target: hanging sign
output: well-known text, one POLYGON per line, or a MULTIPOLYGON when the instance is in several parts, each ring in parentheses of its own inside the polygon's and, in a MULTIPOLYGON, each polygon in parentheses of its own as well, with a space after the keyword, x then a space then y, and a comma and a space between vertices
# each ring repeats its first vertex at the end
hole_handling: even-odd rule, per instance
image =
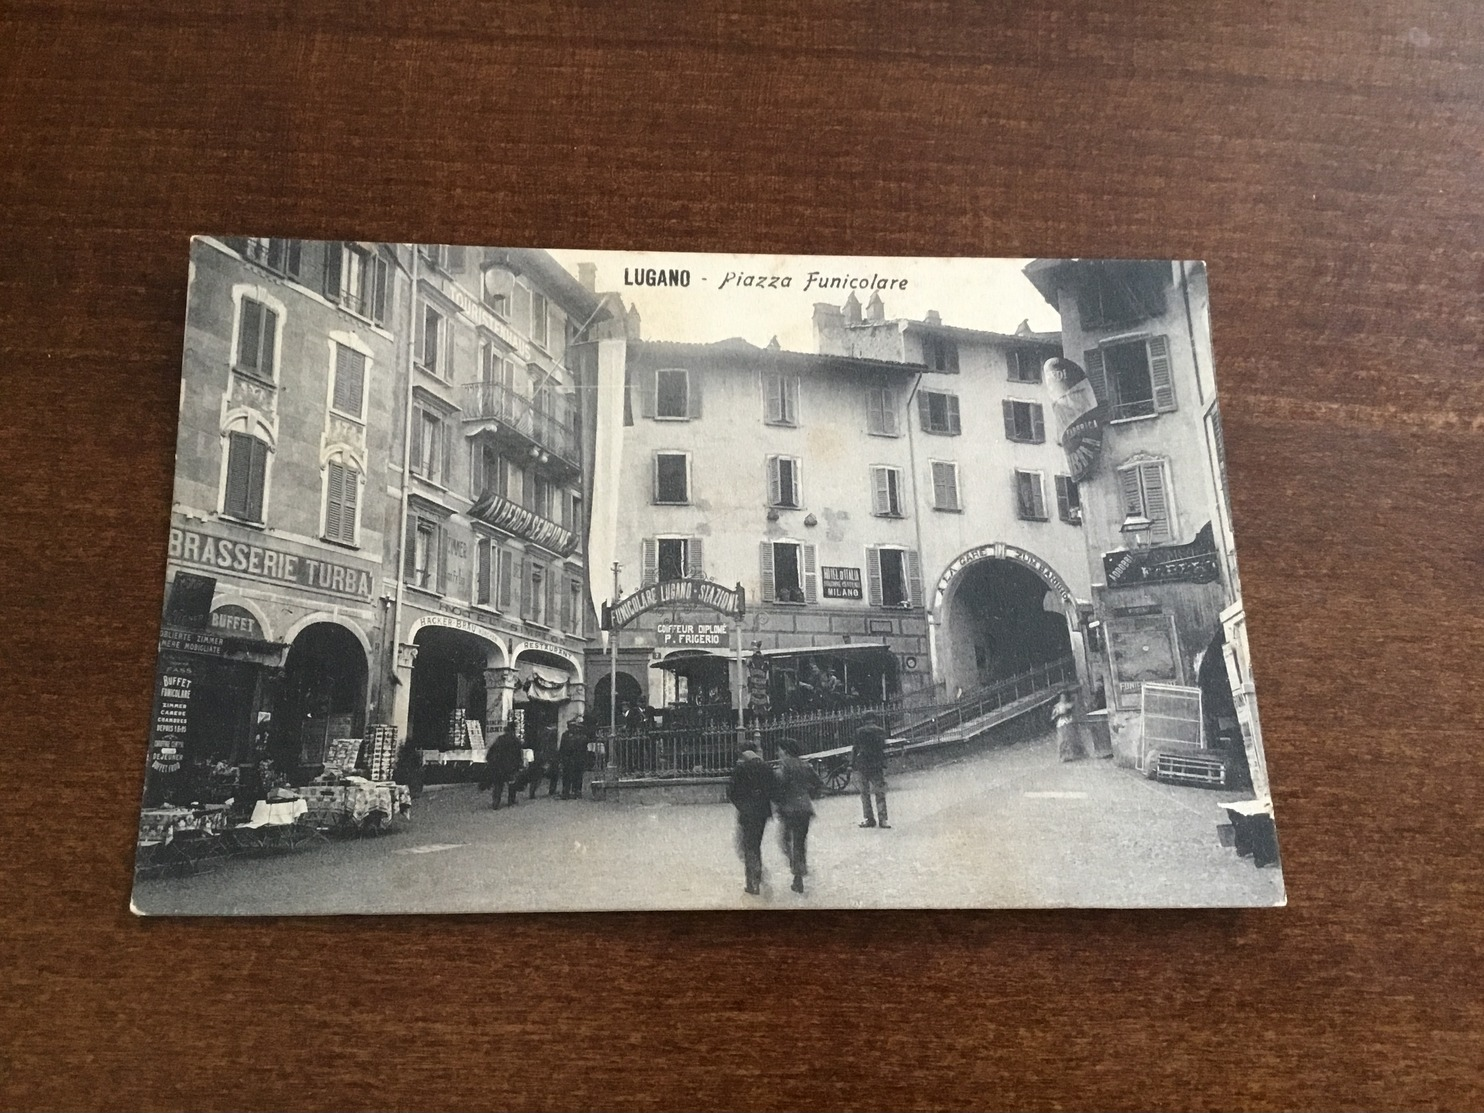
POLYGON ((741 618, 745 611, 745 593, 740 584, 730 589, 712 581, 698 578, 688 578, 660 582, 646 586, 611 605, 604 604, 601 628, 606 630, 621 629, 647 611, 666 605, 693 605, 741 618))
POLYGON ((1104 554, 1105 582, 1109 588, 1151 583, 1175 582, 1210 583, 1219 579, 1219 563, 1211 524, 1207 523, 1189 544, 1109 552, 1104 554))

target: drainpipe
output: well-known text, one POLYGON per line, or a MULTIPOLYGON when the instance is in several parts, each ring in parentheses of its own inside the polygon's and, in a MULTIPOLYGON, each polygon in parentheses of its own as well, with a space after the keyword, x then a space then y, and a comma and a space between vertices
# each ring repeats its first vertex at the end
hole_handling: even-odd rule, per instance
MULTIPOLYGON (((410 450, 413 409, 413 390, 416 337, 417 288, 419 257, 416 244, 409 244, 411 260, 408 272, 410 284, 407 315, 406 386, 404 400, 404 436, 403 440, 399 531, 396 547, 397 557, 394 570, 396 584, 391 631, 391 672, 393 708, 396 702, 395 688, 400 682, 396 673, 400 644, 400 629, 404 603, 407 532, 409 517, 410 450)), ((408 727, 410 732, 410 693, 408 693, 409 719, 408 727)), ((388 718, 393 717, 389 707, 388 718)))
MULTIPOLYGON (((923 584, 923 604, 929 643, 929 671, 935 683, 938 676, 938 662, 937 625, 931 616, 927 596, 929 592, 927 568, 923 565, 924 557, 921 505, 918 494, 919 485, 915 447, 915 428, 912 421, 915 399, 921 384, 923 373, 918 371, 908 398, 906 416, 909 450, 910 476, 915 540, 923 584)), ((944 690, 946 694, 947 686, 945 677, 944 690)))

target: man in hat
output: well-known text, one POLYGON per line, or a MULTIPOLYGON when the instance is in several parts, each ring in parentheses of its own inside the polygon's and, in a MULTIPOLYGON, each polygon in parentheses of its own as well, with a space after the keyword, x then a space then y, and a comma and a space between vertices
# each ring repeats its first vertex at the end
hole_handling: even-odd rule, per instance
POLYGON ((862 828, 890 829, 887 810, 885 767, 885 731, 872 724, 858 728, 853 749, 852 762, 858 782, 863 814, 862 828), (872 801, 873 794, 876 806, 873 814, 872 801))
POLYGON ((558 747, 557 759, 561 775, 561 795, 563 800, 580 799, 583 794, 583 776, 588 756, 588 730, 583 717, 579 716, 569 722, 558 747))
POLYGON ((783 826, 782 845, 793 875, 792 890, 801 894, 805 891, 803 879, 807 874, 807 837, 814 810, 811 796, 821 788, 819 776, 812 766, 800 760, 801 747, 795 739, 784 737, 777 742, 780 755, 778 778, 779 782, 778 813, 783 826))
POLYGON ((763 759, 754 742, 748 741, 744 746, 732 773, 728 788, 728 798, 737 811, 737 845, 745 867, 745 893, 759 894, 762 875, 761 843, 766 826, 772 816, 773 801, 778 794, 778 782, 773 772, 763 759))
POLYGON ((490 745, 486 757, 486 765, 492 786, 492 808, 500 809, 502 798, 508 791, 507 802, 510 807, 516 804, 517 782, 521 768, 521 745, 519 739, 508 724, 490 745))

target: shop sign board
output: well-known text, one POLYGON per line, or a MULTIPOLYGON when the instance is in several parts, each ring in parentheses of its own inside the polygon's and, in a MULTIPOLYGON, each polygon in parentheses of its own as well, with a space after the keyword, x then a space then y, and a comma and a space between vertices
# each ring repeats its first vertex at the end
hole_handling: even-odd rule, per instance
POLYGON ((689 648, 725 648, 730 640, 730 626, 725 623, 703 623, 669 622, 656 624, 657 645, 664 647, 689 648))
POLYGON ((195 670, 189 661, 173 655, 162 655, 158 672, 155 710, 152 722, 150 752, 150 764, 157 772, 170 773, 178 771, 182 763, 195 670))
POLYGON ((821 582, 824 598, 858 600, 863 599, 861 570, 855 567, 821 566, 821 582))
POLYGON ((272 583, 289 584, 362 602, 370 601, 373 594, 373 577, 367 569, 292 552, 271 546, 224 537, 202 529, 171 527, 167 554, 173 560, 272 583))
POLYGON ((636 618, 654 608, 667 605, 693 605, 740 617, 745 613, 745 593, 740 584, 732 589, 706 579, 688 578, 660 582, 643 587, 612 605, 603 605, 602 628, 608 630, 623 628, 636 618))
POLYGON ((1184 545, 1161 546, 1147 549, 1122 550, 1105 553, 1103 559, 1106 585, 1111 588, 1149 583, 1184 582, 1201 584, 1215 582, 1219 577, 1219 563, 1211 524, 1207 523, 1192 542, 1184 545))
POLYGON ((225 640, 222 635, 210 631, 164 626, 161 631, 159 646, 162 651, 191 652, 213 655, 223 655, 225 640))
POLYGON ((264 631, 257 618, 243 607, 229 604, 220 606, 211 612, 209 619, 210 628, 225 635, 262 641, 266 639, 264 631))

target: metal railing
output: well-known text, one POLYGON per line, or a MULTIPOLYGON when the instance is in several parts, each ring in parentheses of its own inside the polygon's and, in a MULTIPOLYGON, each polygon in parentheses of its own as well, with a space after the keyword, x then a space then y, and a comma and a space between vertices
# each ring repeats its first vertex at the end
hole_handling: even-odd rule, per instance
POLYGON ((546 411, 518 393, 497 382, 477 382, 463 385, 463 417, 465 421, 495 421, 540 447, 575 465, 580 460, 577 429, 546 411))
MULTIPOLYGON (((991 725, 990 716, 1020 700, 1066 688, 1078 682, 1074 659, 1068 656, 953 698, 924 701, 919 697, 871 704, 858 704, 829 710, 773 715, 749 721, 744 731, 768 761, 778 757, 778 741, 786 737, 795 740, 804 756, 852 747, 857 729, 868 724, 881 727, 891 737, 913 742, 967 740, 991 725)), ((687 725, 618 730, 616 737, 605 729, 599 737, 614 749, 616 771, 623 778, 721 776, 731 772, 740 752, 736 721, 723 709, 716 709, 710 717, 687 725)))

